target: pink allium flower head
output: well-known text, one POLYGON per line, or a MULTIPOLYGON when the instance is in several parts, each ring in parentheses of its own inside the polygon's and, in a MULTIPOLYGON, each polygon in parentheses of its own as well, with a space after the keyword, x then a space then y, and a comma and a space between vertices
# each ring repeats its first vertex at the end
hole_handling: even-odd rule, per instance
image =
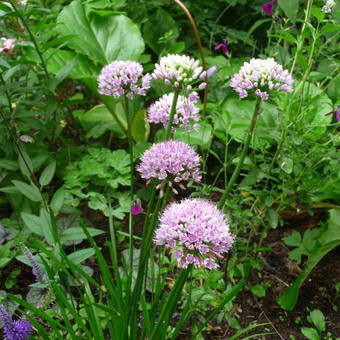
POLYGON ((2 37, 0 39, 2 43, 2 45, 0 47, 0 54, 1 52, 8 53, 12 53, 14 47, 16 42, 16 39, 14 39, 2 37))
MULTIPOLYGON (((199 124, 190 125, 189 123, 192 121, 196 122, 200 120, 198 115, 199 109, 195 104, 198 100, 198 96, 190 96, 190 99, 180 95, 177 102, 173 123, 174 131, 176 127, 183 128, 187 130, 194 129, 199 129, 199 124)), ((148 116, 147 120, 152 123, 161 123, 165 127, 167 127, 169 118, 174 95, 173 93, 163 95, 163 96, 157 101, 148 108, 148 116)))
POLYGON ((191 84, 197 80, 198 80, 202 72, 202 68, 199 64, 199 61, 184 55, 170 54, 161 58, 158 64, 155 65, 155 69, 151 76, 155 79, 159 79, 164 80, 165 84, 170 85, 175 88, 181 88, 191 84))
POLYGON ((189 181, 191 180, 197 182, 201 180, 199 169, 200 158, 193 147, 181 141, 171 140, 155 144, 142 155, 141 162, 137 168, 137 170, 141 175, 141 177, 148 180, 157 179, 161 181, 173 182, 189 181))
POLYGON ((293 90, 292 84, 294 83, 293 79, 287 70, 283 70, 282 65, 276 63, 273 58, 261 59, 252 59, 244 64, 239 72, 239 73, 233 75, 231 79, 231 86, 238 94, 242 98, 248 97, 250 91, 263 100, 267 100, 269 97, 269 92, 273 90, 280 90, 290 92, 293 90))
POLYGON ((118 98, 125 94, 129 98, 133 98, 134 95, 139 95, 146 96, 146 90, 150 88, 151 84, 151 75, 147 74, 143 76, 143 68, 140 63, 133 61, 114 61, 103 68, 98 78, 99 93, 103 95, 113 96, 118 98))
POLYGON ((216 257, 220 258, 230 250, 234 240, 234 236, 230 233, 228 224, 223 213, 212 203, 201 199, 186 199, 178 203, 177 201, 168 205, 160 217, 160 226, 155 232, 154 243, 158 245, 164 245, 169 248, 177 259, 179 267, 187 267, 192 262, 196 268, 203 267, 210 269, 218 268, 216 257))

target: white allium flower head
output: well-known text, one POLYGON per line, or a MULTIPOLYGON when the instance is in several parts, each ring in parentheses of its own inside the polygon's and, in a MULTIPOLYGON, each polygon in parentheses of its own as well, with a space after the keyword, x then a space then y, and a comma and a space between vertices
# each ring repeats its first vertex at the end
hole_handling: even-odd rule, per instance
POLYGON ((153 79, 159 79, 164 80, 165 84, 170 85, 176 88, 186 86, 191 84, 200 78, 202 72, 202 68, 199 64, 199 61, 184 55, 172 54, 167 55, 161 58, 158 64, 155 65, 155 69, 152 75, 153 79))

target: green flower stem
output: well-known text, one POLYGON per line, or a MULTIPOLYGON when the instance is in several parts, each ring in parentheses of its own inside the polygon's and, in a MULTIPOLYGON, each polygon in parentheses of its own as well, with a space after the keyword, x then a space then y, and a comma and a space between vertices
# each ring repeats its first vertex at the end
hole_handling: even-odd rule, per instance
POLYGON ((26 29, 35 47, 35 48, 40 60, 45 73, 46 78, 49 79, 49 74, 47 70, 46 64, 43 57, 39 47, 35 38, 26 20, 19 9, 17 8, 16 3, 15 1, 11 0, 9 0, 16 13, 17 13, 22 23, 26 29))
POLYGON ((175 113, 178 99, 180 91, 181 90, 177 89, 174 91, 174 95, 171 108, 168 124, 166 132, 165 140, 169 140, 172 135, 172 133, 171 131, 175 113))
MULTIPOLYGON (((128 142, 130 158, 130 190, 131 202, 134 198, 134 169, 133 148, 133 144, 131 128, 132 119, 131 114, 129 110, 129 105, 127 97, 123 95, 123 103, 122 101, 124 112, 125 110, 127 125, 128 129, 127 130, 128 142)), ((132 280, 133 262, 133 248, 134 218, 132 213, 130 210, 129 215, 129 245, 130 267, 130 281, 132 280)))
MULTIPOLYGON (((166 300, 162 305, 160 315, 156 323, 151 335, 149 339, 152 340, 161 340, 165 339, 166 335, 166 330, 168 327, 170 319, 176 307, 182 293, 183 288, 193 267, 191 263, 186 269, 181 269, 181 270, 177 277, 174 285, 171 291, 166 300)), ((159 303, 156 300, 155 303, 159 303)))
POLYGON ((261 111, 261 99, 258 97, 256 101, 255 107, 250 126, 249 131, 246 136, 242 152, 241 153, 239 161, 230 179, 226 189, 218 205, 221 210, 224 206, 227 198, 231 191, 239 174, 249 147, 251 139, 254 133, 256 126, 257 118, 261 111))

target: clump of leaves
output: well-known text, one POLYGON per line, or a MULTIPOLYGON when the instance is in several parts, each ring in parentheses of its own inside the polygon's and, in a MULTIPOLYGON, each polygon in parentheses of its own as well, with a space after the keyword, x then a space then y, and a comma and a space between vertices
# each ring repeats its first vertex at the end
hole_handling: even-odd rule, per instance
POLYGON ((125 150, 119 150, 113 151, 103 148, 97 148, 89 147, 86 154, 79 160, 70 165, 64 178, 65 182, 64 187, 73 206, 78 206, 82 200, 86 200, 90 208, 96 210, 100 210, 107 216, 109 216, 109 203, 111 200, 112 209, 111 211, 112 215, 119 219, 123 218, 125 213, 129 211, 131 201, 128 192, 122 192, 122 187, 130 184, 130 178, 129 155, 125 150))

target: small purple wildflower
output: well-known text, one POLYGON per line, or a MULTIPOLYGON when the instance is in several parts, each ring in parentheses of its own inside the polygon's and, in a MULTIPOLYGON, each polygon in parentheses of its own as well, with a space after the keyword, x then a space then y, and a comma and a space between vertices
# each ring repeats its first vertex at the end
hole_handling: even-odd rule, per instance
POLYGON ((23 247, 23 251, 26 257, 29 261, 32 267, 32 272, 36 279, 36 281, 41 283, 44 282, 44 274, 38 262, 31 252, 27 247, 23 247))
POLYGON ((23 318, 19 320, 14 321, 11 317, 6 311, 3 306, 0 306, 0 321, 1 321, 3 325, 4 337, 5 340, 27 340, 30 335, 32 331, 32 327, 31 323, 27 320, 23 318))
POLYGON ((99 87, 98 92, 103 95, 112 96, 118 98, 124 95, 131 99, 135 95, 139 95, 146 96, 146 90, 150 88, 151 84, 151 75, 147 74, 143 76, 143 68, 140 63, 133 61, 114 61, 103 68, 98 78, 98 85, 99 87))
POLYGON ((215 45, 214 50, 216 51, 220 51, 224 54, 228 54, 229 53, 228 40, 226 39, 222 39, 222 43, 215 45))
POLYGON ((194 264, 195 268, 205 267, 209 269, 219 268, 216 262, 216 257, 222 258, 224 254, 228 252, 232 245, 235 237, 229 232, 229 226, 223 213, 212 203, 201 199, 186 199, 180 202, 174 202, 167 206, 160 217, 160 226, 155 232, 154 243, 158 245, 164 245, 172 251, 173 255, 177 258, 179 267, 185 268, 190 264, 194 264))
POLYGON ((198 80, 202 72, 202 68, 199 64, 199 61, 184 55, 172 54, 167 55, 161 58, 158 64, 155 65, 155 69, 151 76, 155 79, 159 79, 164 80, 165 85, 170 85, 175 88, 182 88, 187 86, 198 80))
POLYGON ((131 208, 131 213, 135 215, 137 215, 141 213, 142 212, 142 208, 141 207, 138 203, 137 200, 134 200, 131 208))
POLYGON ((191 181, 200 182, 201 178, 199 170, 200 157, 199 156, 193 147, 181 141, 170 140, 168 141, 155 144, 142 155, 140 164, 138 165, 137 170, 141 175, 142 178, 147 179, 149 183, 152 179, 156 179, 169 182, 170 186, 172 182, 191 181))
POLYGON ((243 65, 238 73, 233 75, 231 79, 231 86, 241 98, 246 98, 250 94, 247 92, 254 90, 254 94, 263 100, 267 100, 269 96, 268 92, 274 90, 279 90, 289 92, 293 90, 292 84, 294 82, 288 70, 283 70, 282 65, 276 63, 273 58, 261 59, 252 58, 249 63, 247 62, 243 65))
POLYGON ((338 108, 334 110, 333 110, 326 114, 327 115, 335 114, 336 115, 336 119, 339 123, 340 119, 340 105, 338 105, 338 108))
POLYGON ((2 45, 0 47, 0 53, 3 52, 9 54, 11 54, 15 45, 16 41, 16 39, 14 39, 2 37, 3 38, 0 38, 2 45))
POLYGON ((273 15, 274 11, 273 10, 273 5, 278 1, 276 0, 271 0, 263 4, 262 5, 262 10, 268 14, 271 15, 273 15))
MULTIPOLYGON (((199 126, 198 124, 190 125, 191 120, 195 122, 199 121, 198 108, 195 104, 198 100, 198 94, 193 92, 188 98, 180 95, 177 102, 173 123, 174 131, 176 127, 183 128, 187 130, 193 129, 198 130, 199 126)), ((165 127, 167 127, 170 115, 174 94, 170 93, 164 95, 157 101, 150 106, 147 111, 148 113, 147 121, 151 123, 161 123, 165 127)))

